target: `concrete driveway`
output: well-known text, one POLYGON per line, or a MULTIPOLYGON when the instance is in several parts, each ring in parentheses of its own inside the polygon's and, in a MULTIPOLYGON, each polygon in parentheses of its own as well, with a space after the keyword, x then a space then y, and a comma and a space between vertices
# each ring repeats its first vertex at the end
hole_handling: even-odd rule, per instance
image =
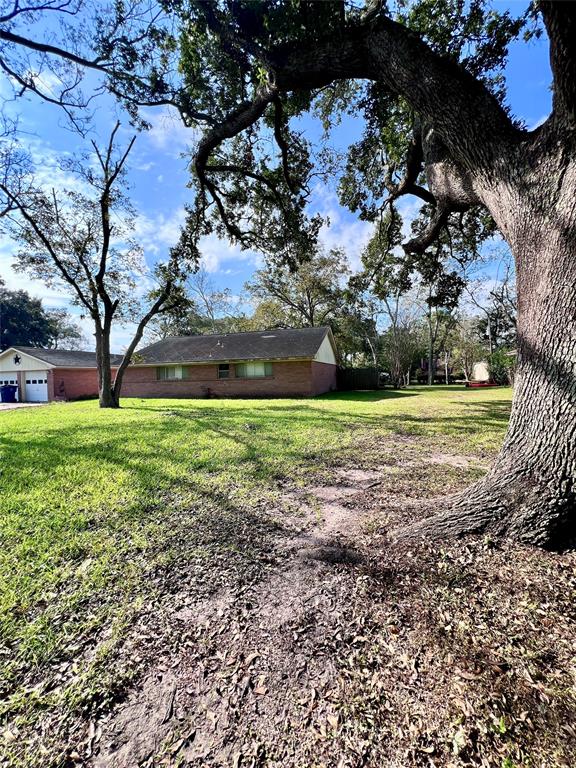
POLYGON ((33 407, 44 406, 49 404, 44 402, 40 403, 4 403, 0 402, 0 411, 11 410, 19 408, 33 407))

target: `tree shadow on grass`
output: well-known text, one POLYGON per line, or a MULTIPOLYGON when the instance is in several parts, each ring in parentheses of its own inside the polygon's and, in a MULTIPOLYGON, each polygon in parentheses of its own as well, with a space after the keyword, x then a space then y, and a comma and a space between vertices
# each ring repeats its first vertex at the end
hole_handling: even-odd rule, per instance
MULTIPOLYGON (((424 415, 401 413, 389 414, 323 410, 310 404, 272 405, 250 408, 237 407, 194 409, 178 407, 134 407, 132 411, 142 410, 143 420, 137 426, 137 437, 134 423, 77 425, 51 428, 25 436, 3 435, 2 442, 5 449, 5 477, 15 478, 20 471, 25 473, 28 492, 41 485, 60 468, 92 460, 101 466, 129 471, 133 479, 132 489, 145 494, 179 481, 182 465, 186 464, 186 474, 205 471, 214 472, 236 470, 245 477, 272 474, 279 461, 285 460, 287 468, 293 463, 301 465, 312 455, 329 461, 331 456, 341 450, 343 436, 356 426, 385 433, 408 432, 417 436, 441 434, 470 434, 488 429, 501 430, 508 418, 510 405, 506 400, 467 403, 456 413, 424 415), (325 436, 318 442, 314 437, 319 431, 325 436), (38 470, 30 474, 30 467, 35 465, 38 470), (173 443, 181 439, 180 446, 173 443)), ((378 393, 356 393, 369 402, 366 396, 379 397, 378 393)))
POLYGON ((335 392, 317 396, 314 400, 325 401, 331 401, 335 402, 344 401, 369 402, 378 402, 391 399, 408 397, 418 395, 420 392, 404 390, 353 390, 351 391, 335 392))

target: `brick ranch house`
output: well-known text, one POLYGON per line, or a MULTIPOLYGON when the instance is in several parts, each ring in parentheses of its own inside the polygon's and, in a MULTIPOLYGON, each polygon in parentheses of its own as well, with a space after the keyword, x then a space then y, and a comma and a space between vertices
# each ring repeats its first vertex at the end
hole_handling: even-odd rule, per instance
MULTIPOLYGON (((121 396, 142 398, 233 397, 312 396, 336 389, 337 355, 333 336, 329 327, 185 337, 170 337, 138 351, 125 373, 121 396)), ((25 402, 48 402, 98 396, 98 383, 95 353, 24 347, 11 347, 0 354, 0 384, 18 385, 18 400, 25 402)), ((112 355, 113 372, 121 361, 121 355, 112 355)))
MULTIPOLYGON (((12 384, 18 386, 17 397, 20 402, 48 402, 98 396, 98 383, 96 357, 94 352, 73 351, 17 346, 9 348, 0 354, 0 384, 12 384)), ((121 355, 112 355, 113 371, 121 361, 121 355)))
POLYGON ((332 331, 327 327, 273 330, 268 331, 167 338, 138 351, 126 372, 122 388, 122 395, 128 397, 161 397, 165 398, 210 397, 248 397, 313 396, 336 389, 337 354, 332 331))

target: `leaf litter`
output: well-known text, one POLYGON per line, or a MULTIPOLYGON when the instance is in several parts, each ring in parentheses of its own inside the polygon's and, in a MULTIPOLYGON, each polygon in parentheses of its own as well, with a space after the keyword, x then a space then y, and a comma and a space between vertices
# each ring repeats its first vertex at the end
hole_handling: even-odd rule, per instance
MULTIPOLYGON (((53 741, 43 764, 103 768, 151 768, 155 766, 256 766, 307 768, 409 768, 416 766, 503 768, 572 768, 576 750, 576 553, 559 555, 478 538, 414 546, 391 544, 387 532, 401 522, 427 514, 443 503, 442 496, 469 483, 474 459, 454 457, 443 465, 443 451, 420 463, 411 440, 394 442, 395 459, 378 465, 383 445, 365 445, 363 470, 345 457, 326 470, 324 486, 283 483, 280 503, 284 522, 274 530, 256 531, 259 545, 248 558, 235 552, 189 563, 179 562, 156 575, 160 595, 137 619, 115 664, 138 659, 138 676, 110 705, 94 706, 86 720, 72 718, 66 729, 54 726, 61 742, 53 741)), ((11 727, 2 736, 13 745, 20 734, 11 727)), ((43 740, 50 745, 49 725, 43 740)))

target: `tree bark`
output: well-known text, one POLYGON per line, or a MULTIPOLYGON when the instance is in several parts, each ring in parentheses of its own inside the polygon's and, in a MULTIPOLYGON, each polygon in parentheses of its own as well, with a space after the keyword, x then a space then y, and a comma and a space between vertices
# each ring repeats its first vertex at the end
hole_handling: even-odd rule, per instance
POLYGON ((110 346, 110 324, 105 320, 102 327, 97 327, 96 336, 96 351, 98 371, 99 387, 99 404, 100 408, 119 408, 119 402, 114 393, 112 382, 110 346))
POLYGON ((563 547, 575 537, 576 387, 576 75, 573 31, 576 27, 576 6, 572 3, 540 3, 550 38, 554 79, 554 113, 533 133, 518 128, 481 82, 447 58, 435 54, 418 35, 379 13, 337 40, 329 38, 314 46, 285 44, 272 51, 265 63, 270 70, 270 79, 253 100, 240 105, 201 140, 196 156, 196 172, 206 187, 207 160, 220 143, 255 123, 278 92, 316 89, 342 79, 376 79, 390 91, 406 100, 425 127, 422 146, 428 190, 436 202, 431 227, 420 240, 405 247, 417 252, 428 245, 448 213, 483 204, 490 213, 515 256, 518 281, 518 316, 519 362, 512 414, 506 440, 488 477, 455 502, 447 513, 402 533, 406 535, 449 535, 488 531, 544 546, 563 547))
MULTIPOLYGON (((523 174, 523 182, 499 215, 494 206, 493 214, 506 234, 516 260, 518 280, 518 361, 512 412, 504 444, 492 468, 486 477, 455 500, 448 511, 395 533, 400 538, 443 537, 484 532, 554 549, 562 549, 576 542, 576 204, 576 160, 561 152, 557 158, 544 159, 531 178, 523 174), (527 180, 535 182, 529 189, 527 180)), ((486 405, 498 412, 498 401, 486 405)))

